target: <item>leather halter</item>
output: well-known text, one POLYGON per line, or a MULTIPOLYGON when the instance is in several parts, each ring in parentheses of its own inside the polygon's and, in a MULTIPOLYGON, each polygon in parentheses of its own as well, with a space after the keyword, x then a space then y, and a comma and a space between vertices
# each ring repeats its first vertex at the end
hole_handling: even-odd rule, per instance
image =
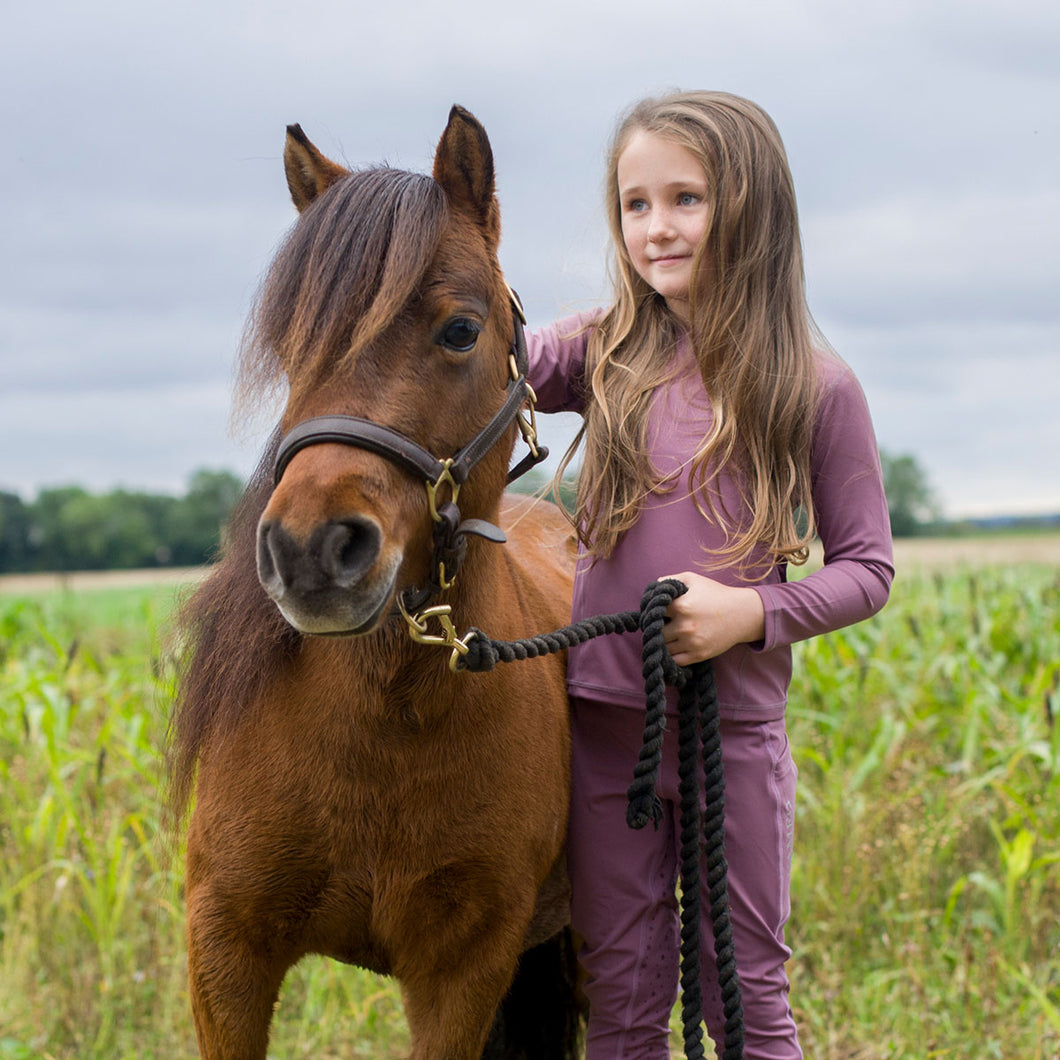
POLYGON ((296 425, 281 440, 274 462, 274 485, 278 485, 287 466, 296 454, 313 444, 336 443, 368 451, 385 458, 426 483, 430 513, 435 524, 431 579, 425 588, 405 590, 402 608, 412 611, 423 607, 432 597, 451 586, 466 550, 465 534, 473 533, 499 543, 506 539, 502 530, 481 519, 462 520, 455 502, 461 486, 466 482, 474 468, 516 422, 531 452, 507 473, 509 484, 548 456, 547 448, 537 445, 533 414, 536 397, 527 379, 528 359, 524 328, 525 318, 518 296, 509 288, 515 330, 509 357, 510 375, 503 403, 486 426, 451 458, 439 459, 406 434, 370 420, 344 415, 315 416, 296 425), (442 505, 437 502, 437 489, 446 482, 451 488, 451 499, 442 505), (524 404, 529 404, 529 420, 520 415, 524 404))

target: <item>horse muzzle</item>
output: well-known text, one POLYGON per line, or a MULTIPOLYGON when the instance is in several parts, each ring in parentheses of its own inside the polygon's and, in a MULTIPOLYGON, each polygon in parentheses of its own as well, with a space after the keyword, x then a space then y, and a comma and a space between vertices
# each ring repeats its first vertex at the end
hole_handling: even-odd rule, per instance
POLYGON ((382 530, 373 519, 358 515, 317 525, 305 540, 296 539, 279 520, 261 519, 257 534, 257 572, 263 588, 293 627, 306 634, 358 634, 371 632, 388 609, 401 559, 400 553, 384 556, 382 530))

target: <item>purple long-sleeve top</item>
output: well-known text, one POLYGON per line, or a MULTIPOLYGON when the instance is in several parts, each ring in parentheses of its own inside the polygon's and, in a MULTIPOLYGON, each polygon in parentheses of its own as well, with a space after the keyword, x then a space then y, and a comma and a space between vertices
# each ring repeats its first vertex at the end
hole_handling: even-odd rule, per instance
MULTIPOLYGON (((824 566, 799 581, 788 582, 783 562, 756 567, 750 584, 745 570, 712 567, 709 552, 726 544, 724 531, 697 506, 690 490, 688 473, 693 457, 712 424, 712 407, 688 341, 679 344, 675 377, 658 388, 647 414, 646 443, 653 467, 671 489, 647 496, 636 523, 622 536, 609 558, 595 560, 581 550, 576 568, 572 620, 637 608, 644 587, 655 579, 692 569, 723 583, 755 588, 764 604, 765 632, 762 642, 736 645, 712 661, 722 718, 770 721, 784 716, 792 668, 791 643, 866 619, 886 603, 894 571, 888 513, 875 437, 865 397, 852 371, 835 356, 819 357, 820 398, 812 443, 812 490, 818 530, 824 549, 824 566)), ((581 314, 529 333, 530 378, 541 412, 584 411, 586 346, 595 314, 581 314)), ((569 651, 567 686, 573 696, 613 703, 644 706, 639 634, 599 637, 569 651)), ((724 468, 713 483, 729 513, 741 510, 737 481, 724 468)))

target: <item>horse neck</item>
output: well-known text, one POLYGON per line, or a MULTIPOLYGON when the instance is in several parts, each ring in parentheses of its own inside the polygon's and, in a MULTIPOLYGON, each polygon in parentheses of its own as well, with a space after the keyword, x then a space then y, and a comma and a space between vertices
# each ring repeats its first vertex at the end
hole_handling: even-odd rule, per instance
MULTIPOLYGON (((348 689, 362 689, 365 708, 391 717, 395 712, 412 712, 425 721, 431 713, 451 710, 454 698, 463 696, 467 675, 455 677, 448 666, 453 649, 414 641, 405 620, 395 615, 367 637, 331 640, 310 637, 305 643, 305 650, 326 655, 319 663, 331 670, 348 689)), ((427 606, 448 605, 458 637, 463 637, 472 625, 488 631, 495 625, 497 610, 513 597, 507 582, 507 567, 497 545, 475 539, 469 541, 466 561, 452 588, 427 606)), ((436 620, 429 620, 428 634, 438 635, 442 630, 436 620)))

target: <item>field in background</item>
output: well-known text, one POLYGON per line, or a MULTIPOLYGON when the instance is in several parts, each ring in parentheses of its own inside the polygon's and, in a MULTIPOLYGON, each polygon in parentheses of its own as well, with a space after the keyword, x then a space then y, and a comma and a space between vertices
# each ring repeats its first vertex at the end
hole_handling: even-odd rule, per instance
MULTIPOLYGON (((1016 564, 1032 564, 1060 566, 1060 533, 1028 533, 1024 534, 996 534, 962 537, 924 537, 902 538, 894 542, 895 563, 899 578, 909 571, 928 570, 947 570, 958 567, 1008 566, 1016 564)), ((812 547, 808 565, 812 568, 819 566, 822 558, 820 543, 812 547)))
MULTIPOLYGON (((793 998, 807 1056, 820 1060, 877 1060, 937 1058, 1060 1058, 1060 743, 1060 536, 899 542, 899 577, 888 609, 869 623, 799 646, 789 716, 800 781, 791 927, 793 998)), ((165 633, 171 609, 190 572, 164 584, 128 582, 133 575, 65 579, 65 587, 0 579, 0 1060, 194 1056, 185 992, 179 859, 166 850, 160 818, 160 757, 172 684, 171 652, 165 633)), ((311 959, 292 973, 281 998, 270 1055, 277 1058, 398 1057, 408 1043, 394 985, 331 962, 311 959)))
MULTIPOLYGON (((1060 566, 1060 533, 999 533, 986 535, 948 538, 925 537, 900 539, 895 542, 895 560, 899 573, 909 570, 951 568, 955 566, 981 566, 1008 565, 1024 563, 1060 566)), ((131 570, 0 575, 0 596, 60 591, 88 591, 111 588, 150 588, 191 585, 203 577, 208 568, 151 568, 131 570)), ((822 556, 819 544, 811 548, 809 568, 820 566, 822 556)))

